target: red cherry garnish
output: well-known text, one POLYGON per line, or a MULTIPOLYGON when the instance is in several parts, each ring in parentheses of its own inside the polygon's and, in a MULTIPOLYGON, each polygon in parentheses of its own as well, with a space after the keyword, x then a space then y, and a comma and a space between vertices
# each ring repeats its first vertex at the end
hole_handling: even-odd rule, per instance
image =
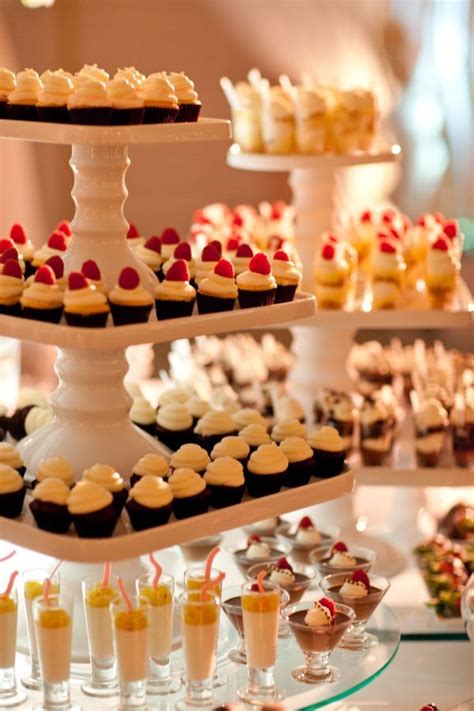
POLYGON ((385 224, 391 224, 394 220, 396 218, 397 214, 395 210, 389 208, 382 213, 382 222, 385 224))
POLYGON ((76 271, 70 273, 68 279, 68 290, 77 290, 85 288, 88 286, 88 282, 85 276, 80 272, 76 271))
POLYGON ((243 258, 252 258, 253 256, 253 251, 250 245, 243 243, 238 248, 236 253, 236 257, 243 258))
POLYGON ((232 220, 232 225, 236 227, 242 227, 243 225, 244 224, 243 219, 240 214, 236 213, 235 213, 232 220))
POLYGON ((235 275, 234 269, 232 264, 229 260, 225 259, 220 259, 214 269, 215 273, 223 277, 233 279, 235 275))
POLYGON ((129 226, 127 233, 127 239, 133 239, 139 237, 139 232, 136 226, 132 223, 130 223, 129 226))
POLYGON ((386 253, 395 253, 396 249, 394 245, 387 241, 383 240, 382 239, 379 243, 379 251, 386 253))
POLYGON ((50 248, 55 249, 59 251, 66 251, 67 247, 67 243, 65 235, 61 232, 55 231, 50 236, 47 243, 50 248))
POLYGON ((436 704, 432 703, 428 703, 421 708, 420 711, 440 711, 439 707, 436 704))
POLYGON ((0 254, 1 254, 8 249, 14 248, 14 243, 11 239, 7 238, 3 238, 1 239, 0 240, 0 254))
POLYGON ((171 281, 189 281, 190 276, 187 261, 180 259, 174 262, 171 266, 167 272, 166 276, 166 280, 171 281))
POLYGON ((64 220, 59 222, 56 228, 56 230, 61 232, 67 236, 67 237, 71 237, 72 235, 72 231, 70 227, 70 224, 68 220, 64 220))
POLYGON ((178 233, 175 229, 171 227, 166 227, 163 231, 161 235, 162 244, 173 245, 171 244, 176 244, 176 245, 180 242, 180 238, 178 233))
POLYGON ((321 597, 317 602, 327 608, 330 614, 331 618, 334 618, 336 613, 335 603, 332 599, 325 597, 321 597))
POLYGON ((439 212, 435 212, 431 214, 433 215, 433 217, 438 224, 444 224, 445 220, 445 218, 443 214, 439 212))
POLYGON ((433 249, 446 252, 449 250, 449 246, 447 240, 442 237, 439 237, 434 243, 432 246, 433 249))
POLYGON ((10 230, 10 238, 17 244, 23 244, 27 243, 27 237, 24 228, 21 224, 15 223, 17 224, 13 224, 10 230))
POLYGON ((293 573, 293 568, 285 557, 281 557, 277 562, 277 568, 279 569, 288 570, 293 573))
POLYGON ((51 267, 46 265, 41 265, 35 273, 34 280, 35 282, 45 284, 50 286, 54 286, 56 282, 56 279, 53 271, 51 267))
POLYGON ((279 261, 289 262, 289 257, 287 253, 283 250, 278 250, 273 254, 273 259, 279 261))
POLYGON ((345 552, 349 551, 345 543, 341 541, 339 541, 334 544, 332 548, 332 552, 336 551, 341 552, 345 552))
POLYGON ((360 219, 361 222, 367 222, 367 223, 372 221, 372 214, 370 210, 365 210, 367 211, 362 212, 359 219, 360 219))
POLYGON ((0 257, 0 261, 3 263, 10 259, 17 261, 19 260, 19 257, 18 252, 15 247, 11 247, 2 252, 0 257))
POLYGON ((308 528, 312 528, 313 524, 311 518, 307 516, 304 516, 301 520, 299 524, 299 528, 305 529, 308 528))
POLYGON ((211 224, 211 221, 205 216, 203 210, 199 209, 194 211, 193 216, 193 220, 192 218, 193 223, 202 224, 211 224))
POLYGON ((443 232, 448 238, 453 239, 459 236, 460 231, 459 224, 457 220, 449 220, 444 223, 443 228, 443 232))
POLYGON ((267 256, 263 253, 257 253, 251 260, 249 264, 249 271, 263 275, 269 275, 271 272, 271 265, 269 260, 267 256))
POLYGON ((161 241, 160 237, 156 236, 152 236, 145 242, 144 247, 159 254, 161 254, 161 241))
POLYGON ((257 583, 253 583, 255 584, 252 584, 251 589, 250 587, 251 592, 258 592, 260 591, 259 587, 257 583))
POLYGON ((64 264, 62 258, 57 255, 53 255, 44 263, 52 268, 55 275, 56 279, 61 279, 64 275, 64 264))
POLYGON ((208 244, 203 248, 201 256, 201 262, 216 262, 220 259, 220 255, 215 248, 214 244, 208 244))
POLYGON ((278 220, 282 218, 284 211, 286 207, 286 203, 283 201, 276 201, 272 204, 271 213, 271 219, 276 220, 278 220))
POLYGON ((118 282, 120 287, 126 290, 133 290, 139 285, 140 281, 139 274, 134 268, 130 267, 125 267, 120 273, 118 282))
POLYGON ((235 251, 237 251, 241 242, 241 238, 237 236, 231 236, 227 241, 226 246, 226 250, 230 252, 235 251))
POLYGON ((211 246, 215 248, 216 252, 218 252, 220 258, 222 255, 222 243, 218 240, 211 240, 213 241, 209 242, 208 246, 211 246))
POLYGON ((268 247, 271 250, 281 250, 285 243, 285 240, 281 237, 277 235, 274 235, 269 238, 268 247))
POLYGON ((101 273, 99 268, 97 264, 94 260, 86 260, 83 264, 81 270, 84 276, 89 279, 95 281, 100 281, 101 277, 101 273))
POLYGON ((253 544, 256 543, 260 543, 261 541, 261 537, 257 534, 253 534, 249 536, 247 540, 247 545, 248 547, 253 544))
POLYGON ((16 260, 10 259, 5 262, 2 272, 3 276, 8 276, 19 279, 22 279, 22 273, 20 263, 16 260))
POLYGON ((365 586, 368 591, 370 590, 370 582, 368 577, 365 571, 360 569, 355 569, 352 573, 351 580, 355 583, 361 582, 365 586))
POLYGON ((173 255, 175 259, 182 259, 186 261, 191 261, 192 255, 191 248, 188 242, 181 242, 175 249, 173 255))
POLYGON ((335 255, 335 249, 333 245, 329 243, 328 243, 323 246, 323 248, 321 254, 324 259, 328 261, 333 259, 335 255))

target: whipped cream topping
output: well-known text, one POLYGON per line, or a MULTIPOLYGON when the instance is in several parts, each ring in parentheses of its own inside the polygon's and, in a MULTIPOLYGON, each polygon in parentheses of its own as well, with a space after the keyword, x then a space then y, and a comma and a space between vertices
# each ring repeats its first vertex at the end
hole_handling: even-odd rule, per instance
POLYGON ((307 431, 306 426, 294 418, 288 417, 277 420, 277 424, 273 427, 271 435, 272 439, 276 442, 280 442, 289 437, 294 437, 305 438, 307 431))
POLYGON ((206 489, 206 483, 202 477, 196 472, 188 468, 180 468, 175 470, 168 480, 175 498, 181 499, 198 495, 206 489))
POLYGON ((343 452, 343 442, 338 432, 335 428, 328 426, 323 426, 321 429, 313 431, 308 437, 308 444, 314 449, 331 452, 343 452))
POLYGON ((95 64, 91 65, 85 64, 81 69, 76 75, 74 79, 75 82, 79 80, 79 82, 83 79, 93 78, 93 79, 106 84, 109 80, 109 74, 103 69, 99 67, 95 64))
POLYGON ((216 265, 217 265, 217 261, 203 261, 199 258, 196 262, 196 267, 195 282, 199 285, 202 280, 206 278, 212 274, 216 265))
POLYGON ((329 609, 323 605, 318 601, 316 601, 311 609, 309 609, 305 616, 304 620, 307 625, 311 627, 328 626, 332 624, 332 618, 329 609))
POLYGON ((22 489, 24 485, 22 478, 16 469, 4 463, 0 463, 0 495, 13 493, 22 489))
POLYGON ((365 585, 360 581, 353 581, 349 579, 344 582, 339 591, 339 595, 355 598, 360 598, 368 596, 368 591, 365 585))
POLYGON ((204 478, 207 484, 217 486, 240 487, 245 483, 242 464, 238 461, 228 456, 222 456, 216 458, 208 464, 204 478))
POLYGON ((18 303, 23 291, 23 279, 11 276, 0 274, 0 304, 5 305, 13 305, 18 303))
POLYGON ((259 291, 275 289, 276 287, 276 281, 272 274, 266 275, 248 270, 238 275, 236 279, 237 287, 244 290, 254 290, 259 291))
POLYGON ((49 478, 59 479, 69 486, 74 483, 74 473, 71 465, 64 457, 51 457, 49 458, 45 458, 40 461, 36 469, 35 475, 37 482, 42 482, 49 478))
POLYGON ((126 79, 134 87, 139 91, 142 92, 145 84, 146 77, 134 67, 119 68, 115 74, 113 78, 114 80, 119 79, 126 79))
POLYGON ((68 109, 90 107, 110 107, 111 103, 105 83, 91 77, 84 76, 80 82, 76 82, 73 93, 68 97, 68 109))
POLYGON ((34 406, 28 413, 25 419, 24 426, 26 435, 30 435, 51 422, 54 417, 53 410, 49 407, 44 407, 34 406))
POLYGON ((432 428, 441 427, 443 428, 447 426, 448 418, 448 413, 439 401, 434 398, 430 398, 421 403, 420 409, 415 414, 415 422, 418 430, 424 430, 432 428))
POLYGON ((144 397, 141 396, 134 398, 129 414, 132 422, 141 425, 153 425, 155 422, 155 411, 151 404, 144 397))
POLYGON ((63 302, 63 295, 58 285, 56 284, 50 285, 34 281, 31 285, 26 288, 23 293, 21 299, 21 303, 24 307, 39 308, 56 308, 62 306, 63 302))
POLYGON ((251 454, 248 464, 248 470, 254 474, 267 475, 282 473, 286 471, 288 467, 288 460, 280 448, 274 442, 270 444, 264 444, 258 447, 258 449, 251 454))
POLYGON ((265 418, 261 415, 259 411, 253 408, 240 408, 233 416, 233 420, 238 430, 241 430, 248 425, 253 424, 257 424, 261 425, 266 428, 267 424, 265 418))
POLYGON ((124 289, 118 283, 113 287, 109 294, 109 300, 111 303, 134 306, 143 306, 153 304, 153 298, 140 282, 134 289, 124 289))
POLYGON ((246 558, 253 560, 268 558, 271 554, 271 548, 268 543, 262 541, 258 542, 252 542, 248 547, 245 554, 246 558))
POLYGON ((85 287, 80 289, 66 289, 64 296, 64 307, 67 312, 77 314, 95 314, 109 311, 107 301, 107 297, 101 292, 96 290, 95 286, 89 284, 85 287))
POLYGON ((279 420, 289 418, 293 418, 301 421, 305 419, 305 413, 303 408, 299 401, 289 396, 283 396, 278 399, 276 403, 276 413, 279 420))
POLYGON ((0 67, 0 99, 4 100, 8 98, 9 94, 15 89, 16 83, 16 78, 14 73, 4 67, 0 67))
POLYGON ((235 426, 231 416, 222 410, 210 410, 197 422, 194 432, 203 436, 209 436, 223 434, 227 434, 235 431, 235 426))
POLYGON ((158 284, 155 288, 155 298, 158 300, 185 301, 189 301, 195 298, 196 290, 186 281, 173 281, 165 279, 164 281, 158 284))
POLYGON ((18 469, 24 466, 23 460, 18 452, 15 447, 11 444, 7 442, 0 442, 0 464, 8 465, 13 468, 18 469))
POLYGON ((211 458, 214 460, 220 457, 231 457, 234 459, 241 460, 248 457, 250 450, 249 446, 243 437, 239 436, 227 436, 220 440, 213 448, 211 454, 211 458))
POLYGON ((281 568, 276 567, 272 571, 269 577, 269 581, 279 585, 285 587, 294 583, 296 579, 292 571, 286 568, 281 568))
POLYGON ((201 418, 211 409, 209 403, 202 399, 197 396, 191 396, 188 401, 187 399, 186 406, 189 412, 193 418, 201 418))
POLYGON ((9 93, 8 98, 9 103, 14 103, 32 105, 36 105, 42 88, 42 83, 37 72, 32 69, 25 69, 25 70, 16 75, 16 87, 9 93))
POLYGON ((216 272, 212 272, 207 276, 199 281, 199 293, 208 294, 212 296, 216 296, 230 298, 237 298, 238 290, 235 281, 233 277, 225 277, 215 273, 216 272))
POLYGON ((145 104, 163 106, 169 106, 173 107, 178 105, 178 98, 174 91, 173 84, 162 74, 155 73, 148 76, 144 84, 144 98, 145 104))
POLYGON ((371 425, 381 421, 387 421, 389 418, 388 410, 385 404, 379 399, 371 400, 373 399, 365 399, 360 410, 360 421, 362 425, 371 425))
POLYGON ((82 476, 85 481, 95 482, 112 493, 116 493, 122 491, 125 486, 124 481, 120 474, 112 466, 98 463, 89 468, 84 470, 82 476))
POLYGON ((142 506, 150 508, 160 508, 169 505, 173 499, 173 494, 171 486, 160 477, 149 475, 145 475, 140 478, 130 491, 130 498, 142 506))
POLYGON ((40 482, 33 490, 32 497, 36 500, 55 504, 61 506, 66 506, 70 494, 70 490, 66 483, 62 479, 51 477, 40 482))
POLYGON ((43 87, 38 97, 38 105, 64 106, 67 104, 69 96, 72 94, 74 88, 71 80, 63 71, 59 70, 50 73, 44 80, 43 87))
POLYGON ((290 436, 286 438, 281 442, 280 446, 289 463, 301 462, 312 458, 313 454, 313 450, 305 440, 301 437, 290 436))
POLYGON ((194 83, 182 72, 179 73, 173 72, 166 76, 173 86, 174 92, 178 99, 178 103, 198 103, 198 94, 194 88, 194 83))
POLYGON ((192 417, 184 404, 178 402, 174 402, 160 407, 156 418, 157 424, 167 430, 174 431, 181 431, 189 429, 192 427, 193 421, 192 417))
POLYGON ((62 258, 64 257, 65 251, 64 251, 51 247, 45 242, 39 249, 34 252, 33 259, 33 265, 39 266, 45 263, 50 257, 55 256, 59 256, 62 258))
MULTIPOLYGON (((135 248, 135 254, 148 266, 154 271, 158 271, 161 266, 163 262, 163 257, 160 253, 152 249, 147 248, 144 244, 139 243, 135 248)), ((128 240, 129 242, 134 240, 128 240)))
POLYGON ((271 442, 271 438, 267 431, 266 426, 259 424, 250 424, 240 430, 239 435, 250 447, 257 447, 271 442))
POLYGON ((271 263, 272 267, 272 273, 276 280, 277 284, 284 286, 296 284, 299 284, 302 278, 302 274, 294 265, 291 261, 288 261, 273 259, 271 263))
POLYGON ((210 461, 207 451, 198 445, 193 443, 186 443, 179 448, 172 456, 169 465, 175 469, 182 468, 187 468, 192 469, 197 472, 204 472, 210 461))
POLYGON ((189 399, 189 392, 185 388, 175 387, 166 390, 159 395, 158 404, 160 407, 169 404, 177 402, 182 403, 186 403, 189 399))
POLYGON ((93 481, 83 480, 75 485, 70 494, 67 502, 69 512, 73 515, 81 515, 95 512, 103 509, 111 505, 113 501, 112 493, 93 481))
POLYGON ((329 560, 329 564, 333 567, 338 568, 344 568, 351 567, 355 566, 357 562, 355 557, 351 555, 349 551, 340 551, 336 550, 329 560))
POLYGON ((313 526, 309 527, 304 527, 306 528, 299 527, 296 533, 295 538, 295 542, 303 546, 316 545, 322 540, 321 534, 317 528, 313 526))
POLYGON ((139 108, 143 107, 143 100, 139 88, 131 83, 128 79, 121 77, 116 77, 107 84, 107 93, 113 109, 122 109, 139 108))
POLYGON ((149 453, 145 455, 137 462, 133 468, 133 474, 141 477, 146 476, 167 477, 169 466, 166 460, 160 455, 152 453, 149 453))

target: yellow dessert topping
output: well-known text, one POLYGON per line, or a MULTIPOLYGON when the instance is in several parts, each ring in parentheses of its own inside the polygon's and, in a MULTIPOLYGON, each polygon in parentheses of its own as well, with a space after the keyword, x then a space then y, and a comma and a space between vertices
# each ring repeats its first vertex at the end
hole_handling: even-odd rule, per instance
POLYGON ((185 624, 199 626, 213 624, 217 621, 218 611, 216 604, 212 601, 202 603, 198 605, 193 604, 194 600, 199 603, 199 594, 190 596, 193 602, 187 603, 185 602, 182 607, 182 618, 185 624))
POLYGON ((170 589, 166 584, 159 584, 156 589, 151 586, 146 586, 140 589, 140 593, 147 601, 152 606, 162 606, 171 604, 172 600, 172 597, 170 589))
POLYGON ((9 613, 17 611, 17 605, 14 599, 10 596, 2 595, 0 598, 0 614, 5 613, 9 613))
POLYGON ((41 610, 38 621, 40 626, 49 629, 55 629, 67 627, 71 624, 71 618, 68 612, 63 609, 58 608, 56 609, 45 609, 41 610))
MULTIPOLYGON (((41 596, 43 592, 44 582, 41 582, 32 580, 30 581, 26 581, 24 587, 24 594, 26 599, 33 600, 41 596)), ((54 584, 51 585, 49 594, 54 595, 59 593, 59 585, 54 584)))
POLYGON ((118 599, 118 593, 114 588, 108 587, 102 587, 101 583, 97 583, 94 587, 89 590, 86 597, 87 603, 90 607, 103 608, 109 608, 110 603, 118 599))
POLYGON ((242 609, 254 613, 273 612, 280 608, 280 597, 278 593, 272 591, 262 593, 246 594, 242 595, 242 609))
MULTIPOLYGON (((187 578, 187 590, 199 590, 203 587, 206 580, 204 576, 193 578, 187 578)), ((220 582, 209 588, 213 592, 220 597, 222 589, 222 583, 220 582)))
POLYGON ((148 622, 146 613, 143 610, 137 609, 130 611, 126 610, 117 612, 115 615, 115 627, 119 630, 132 632, 133 631, 138 631, 147 628, 148 622))

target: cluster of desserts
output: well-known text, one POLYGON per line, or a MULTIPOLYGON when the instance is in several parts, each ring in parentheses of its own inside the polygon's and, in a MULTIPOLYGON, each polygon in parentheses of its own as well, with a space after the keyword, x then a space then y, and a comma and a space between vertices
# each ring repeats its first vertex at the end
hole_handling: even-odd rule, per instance
POLYGON ((62 69, 47 70, 40 75, 33 69, 25 69, 16 75, 4 67, 0 68, 0 117, 17 120, 96 125, 114 125, 149 124, 179 122, 196 122, 202 106, 193 83, 183 72, 156 72, 146 76, 134 67, 119 69, 112 78, 105 70, 95 65, 85 65, 74 75, 62 69))
POLYGON ((31 388, 22 388, 19 393, 15 407, 11 410, 0 402, 0 442, 8 437, 16 442, 31 434, 41 427, 49 423, 53 417, 53 413, 48 398, 42 391, 31 388))
POLYGON ((318 84, 309 73, 304 74, 300 84, 293 86, 286 75, 281 75, 279 85, 270 86, 268 79, 262 78, 258 70, 254 69, 249 72, 248 81, 241 81, 234 86, 227 77, 221 79, 221 86, 231 107, 234 138, 244 152, 278 154, 321 154, 328 153, 345 154, 371 150, 378 128, 378 108, 376 98, 372 91, 359 87, 345 88, 335 85, 318 84))

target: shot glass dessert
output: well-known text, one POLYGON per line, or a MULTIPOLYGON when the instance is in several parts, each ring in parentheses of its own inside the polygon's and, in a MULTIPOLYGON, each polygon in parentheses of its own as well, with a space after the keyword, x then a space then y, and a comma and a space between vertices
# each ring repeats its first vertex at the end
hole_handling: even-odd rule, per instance
POLYGON ((17 589, 13 586, 15 578, 15 573, 10 579, 10 583, 0 595, 0 709, 11 708, 22 704, 27 700, 27 695, 23 690, 19 691, 17 687, 15 672, 15 664, 17 633, 18 601, 17 589))
POLYGON ((256 534, 252 534, 247 540, 246 544, 241 542, 228 548, 228 552, 232 554, 235 562, 244 575, 251 566, 257 563, 268 563, 275 562, 282 556, 288 556, 292 550, 290 545, 276 538, 260 536, 256 534))
POLYGON ((309 555, 310 551, 316 547, 322 545, 331 546, 336 540, 340 530, 336 527, 327 527, 325 531, 319 530, 309 516, 305 516, 296 524, 281 524, 276 531, 277 537, 284 540, 292 546, 291 557, 295 562, 307 565, 311 563, 309 555))
POLYGON ((127 708, 135 706, 146 706, 146 683, 148 668, 150 629, 150 606, 146 600, 137 596, 129 596, 130 607, 121 599, 114 601, 110 608, 112 623, 114 648, 117 666, 120 689, 120 701, 121 707, 127 708))
POLYGON ((338 541, 332 546, 322 545, 310 551, 309 555, 311 563, 317 567, 322 575, 327 575, 332 573, 343 572, 349 573, 358 568, 368 572, 375 561, 377 556, 375 552, 367 548, 359 546, 352 546, 349 548, 343 541, 338 541))
POLYGON ((80 687, 86 695, 101 697, 115 696, 118 690, 115 654, 113 644, 112 622, 109 609, 111 604, 118 599, 118 590, 110 584, 105 584, 98 579, 89 577, 84 579, 82 585, 82 590, 86 624, 91 668, 91 679, 80 687))

